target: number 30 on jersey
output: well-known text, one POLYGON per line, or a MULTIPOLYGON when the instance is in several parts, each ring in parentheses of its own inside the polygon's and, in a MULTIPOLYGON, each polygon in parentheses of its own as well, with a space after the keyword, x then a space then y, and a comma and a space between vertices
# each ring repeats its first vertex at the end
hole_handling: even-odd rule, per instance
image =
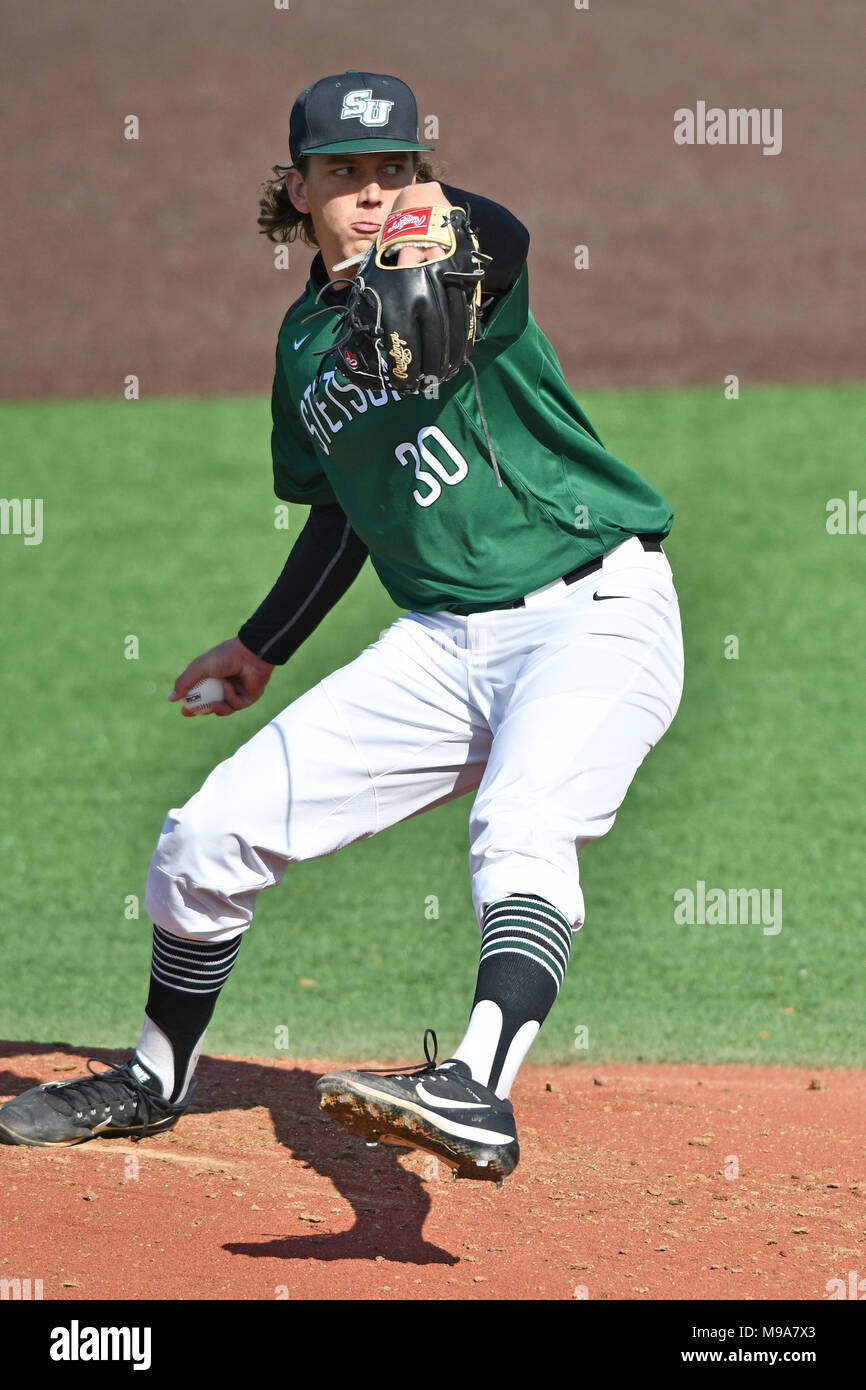
POLYGON ((453 486, 462 481, 468 474, 468 462, 456 447, 436 425, 429 425, 422 428, 418 433, 416 442, 406 442, 396 446, 395 453, 401 465, 414 465, 414 476, 427 490, 414 489, 413 496, 418 505, 424 507, 432 505, 442 493, 442 484, 453 486), (441 457, 430 447, 437 443, 445 457, 441 457))

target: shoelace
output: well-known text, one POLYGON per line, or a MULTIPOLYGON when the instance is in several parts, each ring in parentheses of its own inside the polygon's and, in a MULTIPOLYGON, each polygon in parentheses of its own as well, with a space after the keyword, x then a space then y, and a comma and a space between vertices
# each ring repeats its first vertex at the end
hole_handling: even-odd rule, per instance
POLYGON ((134 1113, 141 1110, 144 1116, 143 1125, 148 1128, 152 1114, 152 1102, 156 1099, 134 1075, 126 1064, 118 1068, 110 1068, 104 1074, 95 1073, 92 1063, 98 1059, 88 1059, 87 1067, 94 1080, 85 1079, 72 1083, 53 1083, 44 1090, 45 1098, 54 1109, 60 1112, 67 1108, 72 1111, 77 1119, 83 1119, 86 1113, 95 1116, 101 1111, 113 1117, 116 1107, 123 1111, 130 1102, 134 1113), (116 1091, 118 1084, 123 1086, 129 1100, 118 1102, 116 1091))
POLYGON ((425 1063, 412 1064, 396 1069, 392 1067, 375 1069, 375 1068, 360 1069, 364 1074, 401 1076, 406 1075, 421 1075, 433 1070, 437 1067, 438 1051, 438 1041, 435 1031, 431 1028, 425 1029, 423 1045, 426 1059, 425 1063), (428 1038, 432 1038, 432 1056, 428 1042, 428 1038))
MULTIPOLYGON (((332 331, 336 333, 339 328, 345 328, 342 336, 329 347, 315 351, 312 355, 321 358, 313 384, 313 393, 317 391, 329 356, 336 353, 350 338, 355 330, 361 330, 365 327, 360 320, 354 307, 347 305, 328 305, 309 314, 301 321, 303 326, 326 313, 335 313, 341 316, 340 323, 335 324, 332 331)), ((340 276, 324 284, 317 294, 314 302, 318 303, 323 294, 339 284, 356 284, 354 277, 340 276)), ((381 301, 374 291, 369 291, 378 303, 377 322, 376 330, 378 334, 381 322, 381 301)), ((358 281, 362 293, 369 292, 365 283, 362 278, 358 281)))
POLYGON ((473 374, 475 395, 491 462, 497 481, 497 486, 501 488, 503 486, 496 456, 493 447, 481 399, 480 389, 478 383, 477 371, 471 359, 467 359, 467 365, 473 374))

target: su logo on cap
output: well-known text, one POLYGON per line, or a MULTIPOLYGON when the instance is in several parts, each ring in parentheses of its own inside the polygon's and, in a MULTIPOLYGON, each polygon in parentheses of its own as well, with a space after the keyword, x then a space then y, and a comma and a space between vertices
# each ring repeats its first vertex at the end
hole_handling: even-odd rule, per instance
POLYGON ((341 120, 353 118, 359 119, 363 125, 371 128, 387 124, 394 101, 380 98, 372 98, 372 88, 351 91, 344 97, 340 116, 341 120))

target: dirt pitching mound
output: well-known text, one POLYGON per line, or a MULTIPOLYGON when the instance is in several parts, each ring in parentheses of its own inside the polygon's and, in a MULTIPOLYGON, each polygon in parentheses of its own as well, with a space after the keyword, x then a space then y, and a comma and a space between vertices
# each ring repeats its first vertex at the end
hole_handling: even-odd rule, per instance
MULTIPOLYGON (((448 1169, 422 1153, 365 1145, 318 1114, 313 1083, 335 1060, 287 1061, 208 1057, 201 1061, 195 1106, 173 1132, 140 1143, 106 1139, 58 1150, 0 1146, 5 1212, 0 1277, 42 1280, 43 1299, 579 1299, 604 1300, 755 1299, 820 1300, 866 1262, 866 1075, 858 1071, 687 1065, 525 1066, 513 1090, 522 1148, 522 1162, 503 1188, 452 1180, 448 1169)), ((88 1055, 114 1065, 121 1053, 22 1042, 0 1046, 0 1094, 4 1100, 31 1085, 82 1074, 88 1055)))

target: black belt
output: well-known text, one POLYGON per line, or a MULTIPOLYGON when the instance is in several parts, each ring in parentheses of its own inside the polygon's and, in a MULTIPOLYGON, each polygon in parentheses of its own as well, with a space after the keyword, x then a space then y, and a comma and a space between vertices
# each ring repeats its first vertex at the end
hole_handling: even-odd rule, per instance
MULTIPOLYGON (((568 585, 572 584, 594 572, 602 568, 604 557, 600 556, 585 563, 561 577, 562 581, 568 585)), ((645 551, 662 551, 661 540, 658 535, 637 535, 645 551)), ((504 605, 509 608, 518 608, 525 605, 525 598, 522 597, 504 605)))

